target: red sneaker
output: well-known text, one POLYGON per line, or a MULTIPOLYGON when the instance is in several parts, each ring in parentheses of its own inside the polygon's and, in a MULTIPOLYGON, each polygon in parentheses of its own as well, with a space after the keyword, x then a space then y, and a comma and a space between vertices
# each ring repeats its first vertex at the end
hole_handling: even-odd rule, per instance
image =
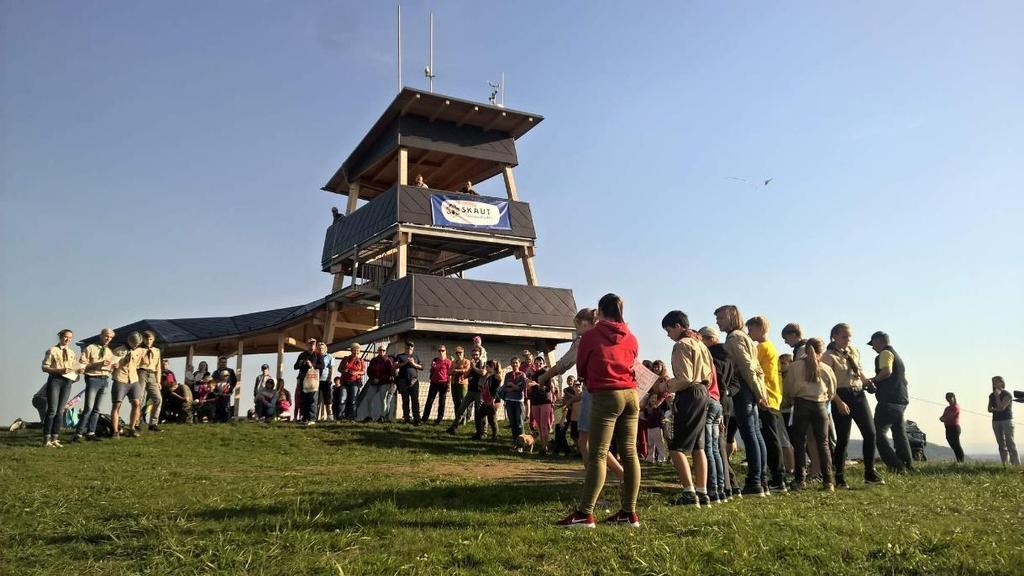
POLYGON ((577 511, 576 510, 558 522, 557 526, 561 527, 576 528, 595 528, 595 519, 593 515, 583 514, 577 511))
POLYGON ((627 527, 639 528, 640 524, 638 516, 635 512, 627 512, 620 510, 619 512, 603 521, 602 523, 612 525, 627 527))

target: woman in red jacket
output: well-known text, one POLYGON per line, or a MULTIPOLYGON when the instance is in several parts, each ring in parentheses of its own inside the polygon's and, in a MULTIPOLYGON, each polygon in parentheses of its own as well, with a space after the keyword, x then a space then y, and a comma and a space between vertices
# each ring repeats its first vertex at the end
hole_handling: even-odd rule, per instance
MULTIPOLYGON (((582 335, 578 347, 576 368, 591 397, 589 462, 605 462, 612 439, 616 441, 624 475, 621 491, 621 510, 607 519, 606 523, 639 528, 639 522, 635 509, 640 483, 640 465, 636 449, 639 403, 633 370, 638 354, 638 342, 625 323, 622 314, 623 302, 616 294, 607 294, 598 302, 599 322, 595 327, 582 335)), ((588 466, 586 472, 583 498, 580 508, 558 522, 560 526, 593 528, 595 524, 593 514, 594 507, 605 480, 606 466, 588 466)))

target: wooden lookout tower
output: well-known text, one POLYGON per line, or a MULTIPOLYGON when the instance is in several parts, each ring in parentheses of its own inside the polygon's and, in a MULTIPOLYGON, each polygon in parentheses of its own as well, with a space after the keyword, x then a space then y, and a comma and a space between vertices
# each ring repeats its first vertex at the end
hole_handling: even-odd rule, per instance
POLYGON ((490 354, 503 360, 525 348, 550 353, 558 343, 573 339, 575 304, 571 290, 539 286, 534 265, 536 233, 529 204, 520 200, 513 170, 518 164, 515 141, 544 119, 538 115, 404 87, 322 189, 347 196, 347 210, 327 230, 321 262, 323 270, 334 275, 333 291, 326 297, 330 319, 356 307, 377 311, 377 325, 364 333, 338 340, 328 337, 333 352, 358 341, 364 344, 385 341, 399 349, 405 340, 414 339, 423 354, 439 342, 468 342, 473 335, 481 335, 490 354), (509 256, 522 260, 524 284, 512 284, 465 279, 463 272, 509 256), (476 184, 500 175, 504 179, 505 197, 485 197, 466 190, 468 183, 476 184), (427 187, 415 183, 420 175, 427 187))

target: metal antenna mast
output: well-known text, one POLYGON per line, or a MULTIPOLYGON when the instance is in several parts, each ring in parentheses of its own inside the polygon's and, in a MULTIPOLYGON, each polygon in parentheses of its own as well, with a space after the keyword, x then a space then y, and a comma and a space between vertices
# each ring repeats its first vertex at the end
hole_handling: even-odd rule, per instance
POLYGON ((401 7, 399 3, 397 7, 397 20, 396 18, 397 26, 397 76, 398 90, 400 93, 403 87, 402 82, 402 62, 401 27, 401 7))
POLYGON ((434 59, 433 55, 434 37, 434 16, 433 12, 430 12, 429 17, 429 29, 428 52, 428 63, 425 69, 425 75, 428 80, 428 91, 432 93, 433 91, 433 80, 435 76, 434 69, 434 59))

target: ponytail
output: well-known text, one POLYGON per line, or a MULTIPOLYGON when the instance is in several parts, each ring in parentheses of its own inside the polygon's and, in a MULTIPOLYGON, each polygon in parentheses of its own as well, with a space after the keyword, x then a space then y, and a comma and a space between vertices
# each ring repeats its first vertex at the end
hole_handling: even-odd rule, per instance
POLYGON ((818 338, 812 338, 807 341, 805 348, 806 355, 804 359, 805 366, 805 378, 807 382, 816 383, 819 377, 819 358, 824 350, 824 345, 822 340, 818 338))

